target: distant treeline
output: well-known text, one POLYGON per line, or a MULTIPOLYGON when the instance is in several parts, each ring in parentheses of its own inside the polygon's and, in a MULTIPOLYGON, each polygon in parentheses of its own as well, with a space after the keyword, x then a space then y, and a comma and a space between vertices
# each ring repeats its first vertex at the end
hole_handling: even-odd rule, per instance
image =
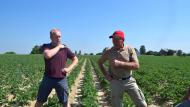
POLYGON ((181 50, 182 49, 177 50, 169 49, 160 49, 160 51, 159 52, 150 50, 146 52, 146 49, 144 45, 142 45, 139 50, 139 53, 137 49, 135 49, 138 54, 143 55, 148 55, 163 56, 190 56, 190 53, 186 53, 181 50))
MULTIPOLYGON (((162 56, 190 56, 190 53, 186 53, 179 49, 180 50, 166 49, 160 49, 160 50, 159 52, 150 50, 148 51, 146 51, 146 49, 144 45, 141 45, 139 50, 135 48, 136 53, 138 54, 136 55, 147 55, 162 56)), ((102 53, 105 49, 109 48, 107 46, 106 48, 102 50, 103 51, 95 54, 93 53, 86 53, 82 54, 82 51, 81 50, 77 51, 75 51, 76 56, 77 55, 102 55, 102 53)), ((29 53, 32 54, 42 54, 42 52, 40 50, 41 46, 36 45, 31 49, 33 50, 29 53)), ((6 54, 16 54, 15 52, 11 51, 9 52, 3 53, 6 54)))

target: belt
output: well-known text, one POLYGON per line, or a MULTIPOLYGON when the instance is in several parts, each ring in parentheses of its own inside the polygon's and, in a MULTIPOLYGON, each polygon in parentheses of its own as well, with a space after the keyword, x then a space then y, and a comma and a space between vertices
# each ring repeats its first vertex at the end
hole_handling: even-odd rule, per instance
MULTIPOLYGON (((127 80, 131 78, 132 76, 130 74, 130 76, 117 79, 115 80, 127 80)), ((112 77, 114 76, 110 76, 114 79, 116 79, 112 77)))

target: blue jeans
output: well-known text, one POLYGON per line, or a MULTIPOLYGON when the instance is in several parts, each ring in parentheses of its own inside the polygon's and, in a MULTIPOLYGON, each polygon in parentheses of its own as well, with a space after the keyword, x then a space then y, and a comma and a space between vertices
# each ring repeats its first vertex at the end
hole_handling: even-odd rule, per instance
POLYGON ((37 102, 43 103, 46 102, 49 95, 53 88, 55 88, 60 104, 61 102, 63 105, 67 105, 68 99, 68 84, 67 79, 66 77, 62 79, 56 78, 52 78, 44 75, 43 79, 39 87, 37 98, 37 102))

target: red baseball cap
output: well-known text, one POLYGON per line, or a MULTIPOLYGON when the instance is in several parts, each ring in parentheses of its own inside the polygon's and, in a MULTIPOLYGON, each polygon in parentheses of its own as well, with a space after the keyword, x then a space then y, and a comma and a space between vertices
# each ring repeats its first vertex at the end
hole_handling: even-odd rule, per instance
POLYGON ((111 36, 108 37, 110 38, 114 38, 112 37, 117 36, 124 40, 124 32, 120 30, 115 31, 111 36))

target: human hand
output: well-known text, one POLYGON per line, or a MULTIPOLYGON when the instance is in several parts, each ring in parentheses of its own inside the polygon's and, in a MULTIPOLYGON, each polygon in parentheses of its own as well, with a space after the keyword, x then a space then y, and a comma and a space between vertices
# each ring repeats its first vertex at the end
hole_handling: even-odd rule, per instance
POLYGON ((60 49, 65 47, 63 44, 59 43, 58 46, 60 49))
POLYGON ((120 67, 123 63, 123 62, 116 59, 112 60, 111 59, 110 63, 112 67, 120 67))
POLYGON ((71 71, 67 68, 63 68, 62 71, 63 72, 67 74, 71 71))

